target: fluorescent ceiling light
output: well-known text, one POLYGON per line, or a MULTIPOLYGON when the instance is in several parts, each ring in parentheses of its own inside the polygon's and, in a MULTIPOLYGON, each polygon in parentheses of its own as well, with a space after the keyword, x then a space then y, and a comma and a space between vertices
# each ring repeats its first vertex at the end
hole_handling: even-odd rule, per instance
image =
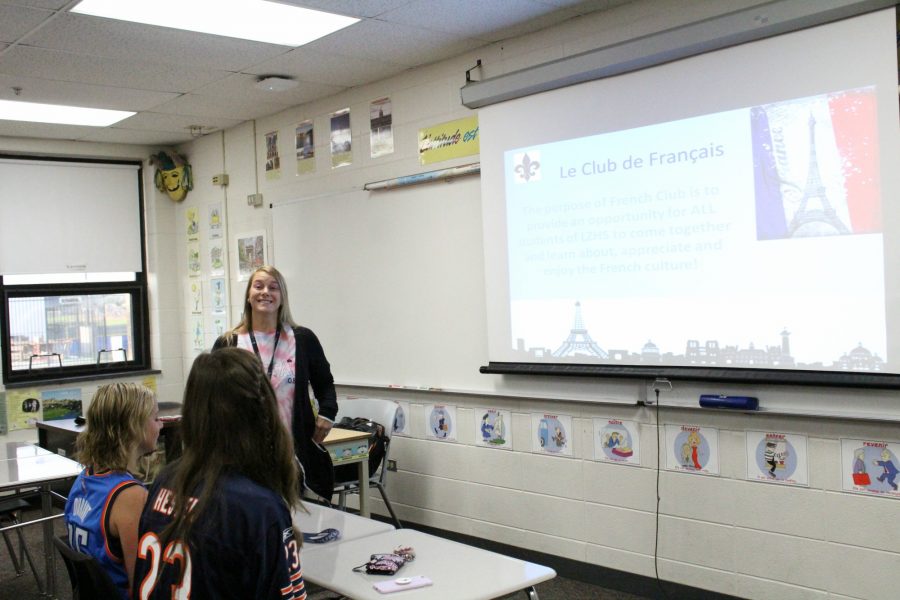
POLYGON ((301 46, 359 21, 359 19, 263 0, 82 0, 70 12, 172 28, 296 47, 301 46))
POLYGON ((6 120, 75 125, 102 127, 108 126, 134 115, 134 112, 37 103, 4 100, 0 100, 0 120, 6 120))

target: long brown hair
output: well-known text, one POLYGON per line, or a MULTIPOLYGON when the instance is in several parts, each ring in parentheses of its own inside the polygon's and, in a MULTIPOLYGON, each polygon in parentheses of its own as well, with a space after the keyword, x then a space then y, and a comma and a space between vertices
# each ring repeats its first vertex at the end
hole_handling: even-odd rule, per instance
POLYGON ((190 529, 198 520, 216 489, 219 478, 227 472, 240 474, 271 490, 283 498, 290 510, 299 505, 298 486, 298 472, 294 456, 292 440, 279 415, 274 391, 256 356, 239 348, 224 348, 200 355, 195 360, 187 380, 182 410, 181 430, 183 442, 183 455, 173 466, 174 472, 167 486, 173 493, 173 520, 163 533, 163 539, 187 539, 190 529))
POLYGON ((274 278, 278 283, 281 296, 281 301, 278 310, 277 316, 278 326, 286 325, 292 327, 298 327, 297 323, 293 319, 289 307, 287 286, 284 277, 274 266, 269 265, 265 265, 256 269, 250 276, 245 290, 243 307, 241 321, 232 331, 236 333, 243 329, 244 332, 252 330, 252 310, 249 301, 249 294, 255 277, 258 273, 262 272, 267 274, 274 278))
POLYGON ((150 418, 155 405, 155 397, 153 392, 145 386, 132 383, 119 382, 103 385, 96 390, 86 413, 87 428, 80 433, 76 440, 76 458, 81 464, 92 467, 96 470, 108 469, 118 471, 126 471, 133 451, 144 438, 147 422, 150 418))

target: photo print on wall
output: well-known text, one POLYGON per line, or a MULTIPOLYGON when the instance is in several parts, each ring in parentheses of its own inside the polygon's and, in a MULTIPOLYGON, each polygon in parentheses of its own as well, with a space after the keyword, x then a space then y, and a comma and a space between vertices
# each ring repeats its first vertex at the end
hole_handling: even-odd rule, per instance
POLYGON ((512 449, 512 436, 511 427, 512 419, 510 411, 493 408, 474 408, 475 420, 475 439, 477 445, 497 448, 512 449))
POLYGON ((625 421, 613 418, 593 418, 594 460, 623 464, 640 465, 639 431, 637 422, 631 421, 625 421))
POLYGON ((746 431, 747 479, 791 485, 808 486, 807 452, 807 440, 806 436, 776 432, 746 431))
POLYGON ((710 475, 719 475, 718 445, 718 429, 690 425, 666 425, 666 444, 667 452, 666 469, 671 470, 710 475))
POLYGON ((571 416, 546 413, 531 413, 532 425, 533 452, 565 456, 573 456, 572 439, 572 433, 573 429, 571 416))
POLYGON ((448 441, 455 441, 457 438, 457 407, 454 405, 448 405, 435 404, 426 406, 426 428, 427 436, 434 439, 448 441))
POLYGON ((896 452, 900 447, 900 442, 891 442, 880 440, 842 439, 841 440, 842 487, 844 491, 900 498, 900 469, 900 463, 896 452))

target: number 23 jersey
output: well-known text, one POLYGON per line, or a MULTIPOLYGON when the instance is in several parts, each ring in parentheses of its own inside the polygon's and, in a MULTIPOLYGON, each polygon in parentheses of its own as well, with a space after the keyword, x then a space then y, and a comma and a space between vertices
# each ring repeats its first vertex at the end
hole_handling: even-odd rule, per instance
POLYGON ((223 475, 216 484, 216 489, 200 519, 193 527, 186 545, 180 540, 167 541, 163 548, 161 534, 171 521, 171 491, 167 488, 165 474, 151 489, 142 515, 132 598, 139 600, 162 598, 189 598, 196 600, 223 598, 250 598, 288 600, 303 600, 307 597, 300 562, 300 545, 294 536, 290 513, 284 501, 272 491, 240 475, 223 475))

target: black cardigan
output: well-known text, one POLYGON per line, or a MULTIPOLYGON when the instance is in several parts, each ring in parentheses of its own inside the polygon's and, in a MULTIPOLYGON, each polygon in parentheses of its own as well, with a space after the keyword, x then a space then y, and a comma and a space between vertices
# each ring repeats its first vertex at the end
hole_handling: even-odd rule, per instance
MULTIPOLYGON (((303 468, 305 485, 319 495, 329 500, 333 494, 334 477, 329 453, 312 441, 316 426, 309 393, 310 384, 319 404, 319 415, 334 421, 338 410, 334 380, 322 346, 315 334, 310 329, 300 326, 293 328, 296 346, 295 377, 295 392, 291 430, 293 436, 295 452, 303 468)), ((218 338, 214 344, 213 350, 228 346, 237 346, 237 334, 230 333, 218 338)))

